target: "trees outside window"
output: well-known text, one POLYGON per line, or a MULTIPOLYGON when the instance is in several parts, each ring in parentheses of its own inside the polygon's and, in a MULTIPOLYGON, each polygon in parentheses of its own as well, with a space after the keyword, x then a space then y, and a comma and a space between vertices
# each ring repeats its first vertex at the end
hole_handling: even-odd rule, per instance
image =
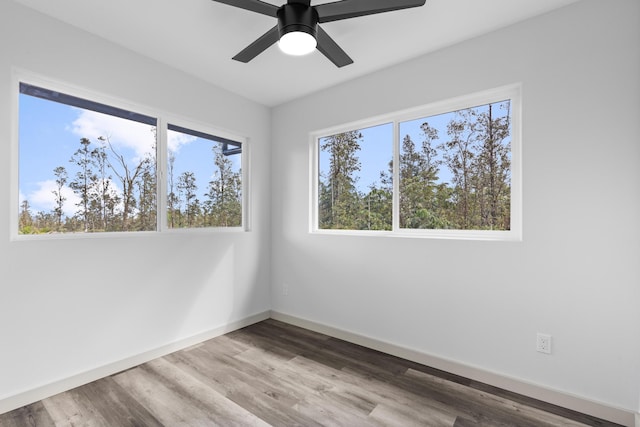
POLYGON ((226 227, 242 227, 242 170, 241 159, 242 147, 241 143, 169 124, 168 137, 168 175, 167 216, 169 228, 226 227))
POLYGON ((170 125, 166 132, 157 132, 157 118, 25 83, 20 83, 18 137, 18 185, 19 194, 17 230, 20 235, 36 235, 155 231, 166 228, 241 227, 243 223, 241 158, 242 143, 170 125), (166 177, 166 212, 159 214, 158 176, 166 177), (159 165, 156 158, 158 144, 167 147, 168 165, 159 165))
POLYGON ((371 230, 390 230, 392 226, 392 181, 389 167, 393 154, 392 136, 393 128, 392 124, 383 124, 374 127, 344 132, 321 138, 319 142, 319 187, 318 191, 319 229, 371 230))
POLYGON ((511 100, 497 102, 473 107, 401 123, 399 127, 401 137, 399 174, 400 178, 400 228, 415 229, 500 230, 510 230, 511 158, 511 100))
POLYGON ((514 167, 513 145, 516 134, 514 130, 514 103, 518 103, 518 91, 511 88, 483 97, 490 98, 489 102, 479 103, 483 96, 473 96, 467 100, 457 99, 449 105, 465 107, 447 110, 447 103, 433 107, 423 107, 424 111, 437 113, 420 115, 420 111, 391 115, 392 122, 362 129, 347 130, 326 136, 318 134, 314 148, 318 160, 316 202, 317 230, 382 230, 406 234, 416 230, 435 230, 459 232, 471 231, 488 232, 511 232, 514 224, 519 228, 518 213, 513 214, 512 206, 514 167), (375 180, 364 178, 377 175, 375 180))
POLYGON ((84 233, 146 231, 156 230, 156 119, 77 97, 21 83, 19 101, 19 177, 20 209, 18 234, 84 233))

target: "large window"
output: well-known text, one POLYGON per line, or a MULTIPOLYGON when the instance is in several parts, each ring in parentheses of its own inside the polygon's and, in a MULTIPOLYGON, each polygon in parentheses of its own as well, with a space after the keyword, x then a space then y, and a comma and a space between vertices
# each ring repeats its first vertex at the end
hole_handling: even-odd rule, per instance
POLYGON ((338 129, 314 133, 312 153, 315 167, 313 183, 313 213, 312 230, 320 232, 384 231, 400 235, 518 240, 521 234, 520 213, 520 194, 519 87, 507 87, 394 114, 366 122, 368 126, 347 125, 338 129))
POLYGON ((223 137, 211 132, 200 132, 194 125, 187 128, 172 124, 159 126, 168 121, 160 115, 144 114, 91 100, 89 96, 77 96, 20 81, 18 101, 18 196, 17 235, 84 235, 111 232, 134 232, 192 228, 243 227, 242 141, 238 138, 223 137), (167 164, 156 161, 159 149, 166 149, 167 164), (159 177, 167 178, 159 183, 159 177))

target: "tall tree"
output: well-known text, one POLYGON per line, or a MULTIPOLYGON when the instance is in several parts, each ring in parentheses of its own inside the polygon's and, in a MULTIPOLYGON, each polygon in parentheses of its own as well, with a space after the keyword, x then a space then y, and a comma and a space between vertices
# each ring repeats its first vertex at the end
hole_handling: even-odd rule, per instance
POLYGON ((125 157, 114 148, 110 141, 109 137, 100 136, 98 140, 102 141, 109 148, 111 155, 106 158, 110 168, 119 180, 122 187, 122 201, 123 205, 122 209, 121 230, 131 230, 131 217, 135 211, 137 200, 135 196, 136 184, 144 172, 151 165, 155 164, 153 158, 147 155, 130 165, 125 157))
POLYGON ((56 220, 56 230, 59 231, 62 229, 62 222, 64 202, 66 201, 66 197, 63 196, 62 192, 66 184, 68 179, 68 175, 66 170, 63 166, 59 166, 54 169, 54 174, 56 177, 56 190, 52 191, 55 197, 55 203, 54 212, 56 220))
POLYGON ((434 147, 435 141, 439 138, 437 129, 430 126, 428 122, 424 122, 421 126, 423 138, 419 150, 409 135, 405 136, 402 143, 400 158, 400 228, 440 229, 449 227, 449 223, 446 218, 446 198, 442 198, 447 185, 438 184, 438 175, 440 166, 442 162, 438 157, 438 150, 434 147))
POLYGON ((107 153, 104 146, 98 146, 93 149, 91 153, 94 162, 95 170, 94 178, 95 182, 95 187, 92 196, 92 206, 91 211, 95 213, 96 220, 102 231, 111 231, 111 225, 114 216, 113 212, 120 199, 112 185, 111 177, 108 172, 109 168, 107 160, 107 153))
MULTIPOLYGON (((437 151, 434 146, 435 142, 439 138, 437 129, 430 126, 428 122, 424 122, 420 127, 422 131, 423 139, 421 146, 420 159, 420 173, 421 179, 425 186, 431 189, 438 179, 439 168, 442 162, 442 161, 437 158, 437 151)), ((431 204, 434 201, 430 200, 431 204)))
POLYGON ((479 153, 476 159, 476 166, 478 174, 476 182, 476 191, 479 196, 481 223, 482 228, 495 229, 508 229, 510 225, 508 220, 510 216, 510 174, 511 170, 510 147, 510 102, 506 101, 497 105, 489 104, 487 111, 478 115, 478 125, 480 137, 479 153), (507 110, 505 115, 494 114, 494 108, 503 108, 507 110))
POLYGON ((138 202, 139 230, 149 231, 156 229, 157 207, 156 199, 157 201, 156 188, 157 190, 156 176, 154 168, 155 165, 151 162, 147 162, 139 180, 137 181, 139 198, 138 202))
POLYGON ((242 226, 242 188, 241 171, 233 172, 233 162, 223 153, 221 144, 214 144, 212 149, 214 159, 215 171, 212 179, 208 185, 207 199, 205 203, 209 218, 207 225, 216 226, 242 226))
POLYGON ((456 227, 462 229, 509 229, 509 211, 511 162, 510 157, 510 135, 509 102, 499 103, 457 111, 454 119, 448 124, 447 131, 449 140, 440 145, 444 152, 445 162, 452 174, 452 199, 456 207, 455 218, 456 227), (494 108, 506 108, 506 114, 494 114, 494 108))
POLYGON ((197 213, 197 204, 198 206, 196 195, 197 188, 195 176, 193 172, 186 171, 181 174, 178 179, 177 188, 181 197, 180 197, 184 202, 184 212, 186 220, 186 227, 192 227, 197 213))
MULTIPOLYGON (((358 156, 362 134, 357 130, 337 134, 324 138, 320 146, 320 150, 327 152, 330 158, 329 163, 329 169, 326 180, 320 190, 328 192, 328 199, 330 212, 326 221, 327 228, 344 229, 356 229, 359 217, 360 205, 360 198, 356 186, 358 178, 356 173, 362 169, 358 156)), ((326 213, 320 213, 321 217, 327 217, 326 213)))
POLYGON ((399 180, 400 228, 419 228, 414 219, 417 211, 422 200, 422 192, 420 186, 421 159, 419 154, 416 150, 415 144, 409 135, 403 137, 399 159, 400 163, 399 180))
POLYGON ((456 228, 463 229, 473 229, 475 208, 474 202, 473 185, 475 158, 477 151, 478 131, 476 123, 476 112, 472 109, 456 111, 456 118, 450 121, 446 128, 449 139, 440 146, 444 151, 444 159, 452 174, 452 182, 454 186, 453 196, 456 208, 456 228))
POLYGON ((81 147, 71 156, 70 162, 74 163, 79 169, 76 173, 73 181, 69 183, 70 188, 81 198, 77 205, 81 210, 76 214, 82 217, 84 231, 88 232, 89 228, 90 208, 90 193, 91 185, 96 178, 92 171, 93 163, 92 153, 90 147, 91 141, 86 138, 80 138, 81 147))
POLYGON ((168 217, 168 224, 169 228, 174 228, 178 226, 179 212, 178 204, 179 202, 174 181, 175 159, 175 152, 170 152, 168 156, 168 169, 167 173, 168 183, 167 209, 168 217))

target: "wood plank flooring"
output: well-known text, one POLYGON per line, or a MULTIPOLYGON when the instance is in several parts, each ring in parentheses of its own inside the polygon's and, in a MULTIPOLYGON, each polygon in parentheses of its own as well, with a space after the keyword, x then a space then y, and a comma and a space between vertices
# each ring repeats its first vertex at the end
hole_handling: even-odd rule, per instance
POLYGON ((525 397, 415 363, 270 319, 35 403, 0 416, 0 427, 141 426, 342 426, 349 427, 372 426, 431 426, 438 427, 523 426, 616 426, 611 423, 525 397))

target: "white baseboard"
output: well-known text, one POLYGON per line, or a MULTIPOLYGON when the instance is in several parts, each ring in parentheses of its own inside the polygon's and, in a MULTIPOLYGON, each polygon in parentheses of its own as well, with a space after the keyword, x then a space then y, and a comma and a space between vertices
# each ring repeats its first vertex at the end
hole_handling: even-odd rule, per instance
POLYGON ((462 363, 429 354, 330 326, 272 310, 271 318, 363 346, 474 380, 569 409, 630 427, 640 427, 640 415, 631 411, 614 407, 578 396, 555 390, 523 380, 462 363))
POLYGON ((180 340, 143 353, 132 356, 97 368, 17 394, 0 400, 0 414, 7 412, 71 389, 139 365, 154 359, 233 331, 270 318, 270 311, 265 311, 219 327, 180 340))

